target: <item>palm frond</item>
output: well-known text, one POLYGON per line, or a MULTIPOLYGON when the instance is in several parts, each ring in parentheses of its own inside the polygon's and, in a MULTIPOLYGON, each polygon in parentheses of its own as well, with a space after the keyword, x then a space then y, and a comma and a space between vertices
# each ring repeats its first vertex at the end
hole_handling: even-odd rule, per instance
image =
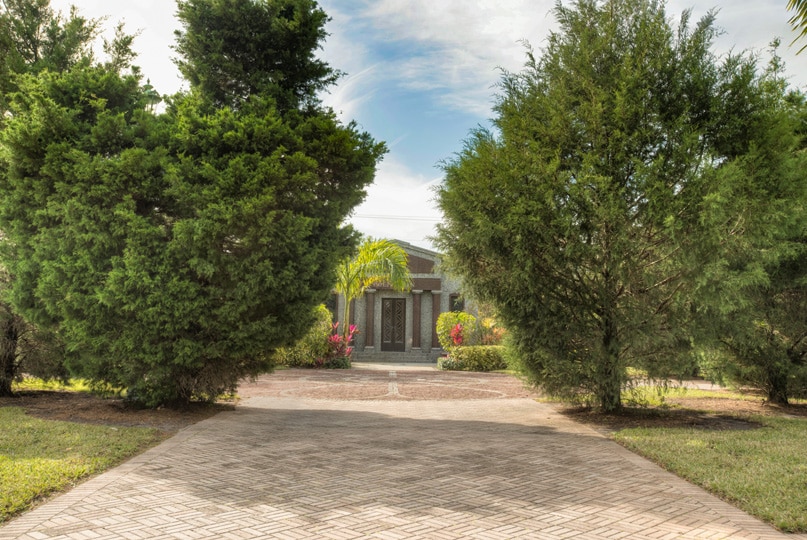
MULTIPOLYGON (((798 36, 792 41, 791 45, 797 41, 807 36, 807 0, 789 0, 787 4, 787 9, 791 11, 795 11, 794 15, 788 20, 794 31, 798 33, 798 36)), ((807 46, 806 44, 799 49, 797 54, 802 52, 807 46)))

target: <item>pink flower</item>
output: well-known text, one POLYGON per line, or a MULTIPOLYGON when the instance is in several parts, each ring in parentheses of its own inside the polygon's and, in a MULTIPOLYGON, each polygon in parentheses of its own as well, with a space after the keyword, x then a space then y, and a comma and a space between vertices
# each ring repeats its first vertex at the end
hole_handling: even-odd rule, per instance
POLYGON ((451 339, 454 346, 458 346, 462 345, 463 341, 463 334, 462 336, 463 329, 463 325, 459 323, 451 330, 450 335, 451 339))

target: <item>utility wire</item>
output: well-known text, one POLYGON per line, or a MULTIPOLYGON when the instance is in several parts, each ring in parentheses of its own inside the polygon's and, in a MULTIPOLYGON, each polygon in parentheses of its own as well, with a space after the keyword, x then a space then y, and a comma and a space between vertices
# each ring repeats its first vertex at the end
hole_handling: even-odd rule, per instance
POLYGON ((439 222, 443 219, 435 217, 433 218, 421 216, 402 216, 398 215, 394 216, 390 215, 372 215, 360 214, 352 216, 353 218, 374 219, 402 220, 411 221, 422 221, 439 222))

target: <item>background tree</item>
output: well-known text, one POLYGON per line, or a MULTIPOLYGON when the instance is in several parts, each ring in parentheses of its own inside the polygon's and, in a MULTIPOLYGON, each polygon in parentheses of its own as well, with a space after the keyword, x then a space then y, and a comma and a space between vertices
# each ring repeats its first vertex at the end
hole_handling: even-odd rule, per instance
POLYGON ((412 281, 408 266, 408 257, 405 251, 397 244, 389 240, 368 238, 361 244, 355 257, 344 259, 337 268, 335 290, 345 298, 345 304, 342 317, 343 327, 343 335, 347 336, 349 324, 350 306, 352 301, 363 296, 367 288, 382 283, 390 286, 395 291, 405 291, 411 289, 412 281))
MULTIPOLYGON (((742 239, 749 210, 759 211, 757 223, 770 220, 766 230, 776 226, 775 214, 783 211, 789 190, 779 172, 787 149, 775 145, 769 111, 753 61, 743 56, 714 57, 709 50, 716 32, 712 13, 691 26, 685 11, 677 29, 672 28, 661 4, 644 0, 578 1, 567 7, 559 4, 554 11, 559 27, 538 60, 530 52, 523 72, 504 75, 494 121, 497 135, 477 129, 458 156, 445 165, 446 179, 437 196, 446 220, 437 237, 451 268, 462 277, 476 298, 494 303, 532 380, 554 394, 569 397, 588 395, 605 411, 619 410, 628 366, 646 368, 652 377, 665 378, 681 373, 691 337, 687 325, 693 312, 692 293, 716 283, 728 264, 724 254, 742 239)), ((749 269, 732 274, 735 281, 750 282, 761 277, 749 269)), ((714 294, 711 299, 729 305, 733 300, 714 294)))
MULTIPOLYGON (((48 0, 3 0, 0 4, 0 128, 3 128, 9 95, 17 90, 16 77, 25 74, 34 74, 44 71, 63 72, 80 62, 92 58, 91 42, 98 36, 101 21, 82 18, 74 7, 67 17, 53 11, 48 0)), ((0 395, 11 395, 11 382, 19 376, 24 365, 27 372, 45 377, 65 376, 56 335, 47 335, 28 322, 8 303, 0 298, 0 395)), ((0 286, 3 294, 10 285, 11 275, 4 271, 0 286)), ((6 174, 0 159, 0 175, 6 174)))
MULTIPOLYGON (((24 374, 45 379, 67 379, 67 372, 63 363, 64 354, 63 345, 57 335, 41 331, 18 314, 8 302, 0 302, 0 397, 13 397, 12 384, 24 374)), ((4 271, 1 278, 4 287, 7 282, 8 276, 4 271)))
MULTIPOLYGON (((219 99, 216 89, 192 80, 189 94, 175 96, 160 117, 151 113, 149 88, 142 87, 138 71, 128 69, 125 41, 106 64, 83 63, 64 73, 25 77, 11 104, 13 116, 3 134, 9 173, 1 186, 0 225, 10 238, 8 260, 15 276, 11 298, 27 318, 57 327, 68 343, 71 370, 98 381, 129 389, 129 395, 151 405, 211 398, 234 387, 240 378, 269 370, 272 349, 295 342, 313 322, 314 307, 325 300, 335 280, 335 267, 355 246, 356 234, 341 223, 363 198, 385 147, 351 125, 340 125, 332 111, 319 106, 312 92, 327 82, 313 74, 305 100, 277 105, 289 96, 268 86, 246 84, 231 101, 219 99)), ((295 10, 316 9, 314 4, 265 1, 228 3, 249 11, 257 4, 292 21, 309 16, 295 10), (292 6, 281 12, 272 6, 292 6)), ((266 18, 242 16, 238 31, 248 37, 265 31, 266 18)), ((213 17, 209 27, 184 27, 186 40, 198 33, 213 36, 226 22, 213 17)), ((240 58, 247 37, 228 42, 227 56, 240 58)), ((286 64, 276 77, 306 78, 286 64)), ((203 56, 180 60, 201 73, 203 56)), ((269 63, 252 65, 251 77, 258 75, 269 63)), ((201 7, 222 2, 194 2, 201 7)))
POLYGON ((37 73, 46 69, 52 71, 65 71, 83 59, 92 58, 92 42, 99 35, 101 20, 83 18, 73 6, 66 17, 50 8, 50 0, 1 0, 0 5, 0 90, 5 104, 5 98, 13 89, 13 74, 26 73, 37 73))
POLYGON ((727 310, 705 309, 702 314, 717 324, 719 341, 729 354, 717 356, 723 361, 709 365, 711 374, 738 384, 762 389, 771 403, 787 404, 790 397, 807 395, 807 250, 807 214, 805 210, 807 187, 802 178, 804 163, 804 121, 807 116, 804 96, 796 91, 788 94, 777 56, 773 60, 763 82, 763 98, 768 102, 770 126, 765 131, 771 139, 768 144, 757 146, 761 148, 774 146, 780 150, 780 162, 772 166, 770 156, 761 156, 754 150, 746 158, 779 179, 777 193, 777 182, 768 182, 769 195, 775 200, 788 195, 787 204, 753 211, 745 218, 747 229, 745 245, 734 243, 734 252, 729 255, 716 291, 720 296, 735 295, 739 298, 727 310), (760 276, 737 289, 737 274, 751 273, 760 276))
POLYGON ((317 105, 316 94, 335 82, 340 74, 314 55, 326 36, 324 26, 329 18, 314 0, 216 0, 179 0, 177 16, 185 28, 176 32, 177 40, 176 50, 180 55, 177 64, 188 81, 219 105, 237 105, 254 94, 272 95, 281 109, 298 108, 305 104, 317 105))

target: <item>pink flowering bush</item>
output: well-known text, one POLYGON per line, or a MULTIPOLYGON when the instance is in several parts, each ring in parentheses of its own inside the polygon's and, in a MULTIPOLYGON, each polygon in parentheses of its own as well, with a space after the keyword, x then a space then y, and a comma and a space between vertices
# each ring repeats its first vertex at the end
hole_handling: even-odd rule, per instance
POLYGON ((332 369, 346 368, 350 368, 350 359, 353 351, 352 342, 358 328, 354 325, 350 325, 346 336, 341 335, 338 331, 338 321, 332 325, 332 333, 328 339, 328 349, 326 354, 316 360, 316 366, 332 369))
POLYGON ((444 350, 449 351, 455 346, 464 345, 472 345, 476 344, 475 334, 474 330, 476 326, 476 319, 473 315, 463 312, 443 312, 438 318, 436 326, 437 335, 440 345, 444 350))

